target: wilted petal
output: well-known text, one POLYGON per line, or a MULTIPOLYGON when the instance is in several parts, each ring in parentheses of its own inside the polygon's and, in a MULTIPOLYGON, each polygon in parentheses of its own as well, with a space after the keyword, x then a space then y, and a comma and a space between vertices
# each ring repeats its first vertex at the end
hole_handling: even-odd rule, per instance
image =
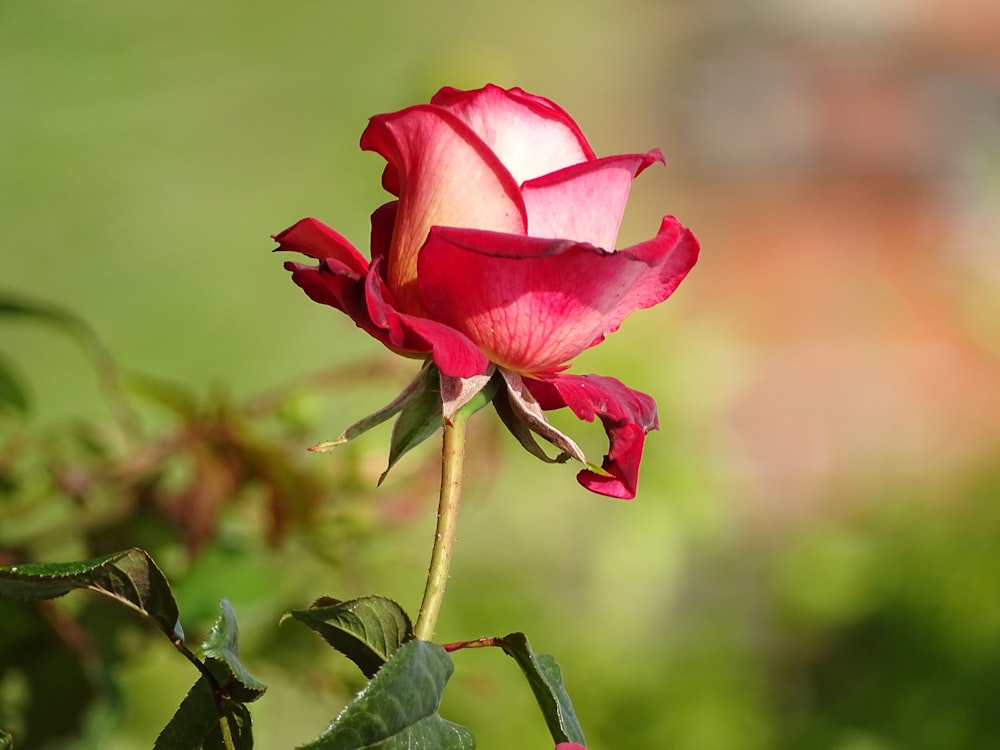
POLYGON ((422 313, 422 309, 416 287, 417 255, 432 225, 481 228, 505 232, 524 233, 526 219, 518 185, 504 166, 467 124, 445 109, 422 104, 397 113, 373 117, 361 138, 361 148, 379 152, 387 161, 398 182, 399 202, 385 278, 401 310, 410 313, 422 313))
POLYGON ((452 88, 444 88, 435 95, 431 103, 449 110, 467 123, 508 169, 518 184, 566 167, 593 159, 594 154, 578 126, 566 112, 549 100, 529 94, 518 88, 507 90, 492 85, 473 91, 462 91, 452 88))
POLYGON ((688 231, 674 222, 664 220, 660 235, 644 243, 615 253, 581 243, 480 231, 434 227, 419 257, 419 280, 422 303, 434 318, 459 330, 479 345, 496 364, 518 372, 539 373, 554 371, 617 327, 629 312, 665 300, 695 262, 698 246, 688 231))
POLYGON ((573 166, 529 181, 521 187, 528 217, 528 234, 534 237, 565 239, 589 243, 604 249, 614 249, 632 181, 636 175, 653 163, 664 160, 658 149, 648 153, 608 157, 573 166))
POLYGON ((583 470, 576 476, 581 485, 596 493, 622 499, 634 499, 645 435, 651 430, 659 428, 655 401, 649 395, 630 389, 615 378, 597 375, 575 375, 561 374, 538 380, 525 379, 525 383, 543 408, 547 410, 568 406, 579 419, 590 421, 599 417, 609 438, 609 450, 601 465, 607 476, 588 470, 583 470))

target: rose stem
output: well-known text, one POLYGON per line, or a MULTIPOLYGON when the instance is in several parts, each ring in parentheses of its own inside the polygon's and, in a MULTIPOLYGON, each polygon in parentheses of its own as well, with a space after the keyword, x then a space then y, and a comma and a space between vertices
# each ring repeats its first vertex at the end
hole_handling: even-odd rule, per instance
POLYGON ((433 637, 447 582, 456 533, 459 510, 465 447, 465 431, 467 415, 458 412, 450 421, 445 420, 443 429, 442 476, 435 537, 424 594, 414 631, 416 638, 429 641, 433 637))

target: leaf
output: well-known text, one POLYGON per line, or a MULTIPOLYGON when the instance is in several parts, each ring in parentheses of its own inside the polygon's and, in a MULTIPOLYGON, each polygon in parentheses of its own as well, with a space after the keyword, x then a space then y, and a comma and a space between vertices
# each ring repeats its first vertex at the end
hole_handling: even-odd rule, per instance
MULTIPOLYGON (((0 356, 0 413, 6 411, 23 417, 29 412, 30 402, 27 389, 13 365, 6 357, 0 356)), ((0 745, 0 750, 4 747, 0 745)))
POLYGON ((466 728, 444 720, 437 712, 444 688, 453 671, 453 663, 442 647, 432 643, 414 639, 403 645, 383 667, 364 690, 343 711, 321 737, 298 750, 412 750, 417 747, 438 750, 474 750, 476 741, 466 728))
POLYGON ((323 598, 304 610, 294 610, 289 614, 318 633, 334 648, 344 654, 361 669, 370 680, 390 657, 405 643, 413 638, 412 622, 403 609, 395 602, 384 597, 370 596, 343 602, 323 598))
POLYGON ((228 733, 232 739, 232 744, 228 746, 223 736, 222 722, 219 715, 220 706, 207 678, 202 676, 185 697, 178 709, 156 739, 153 750, 253 750, 250 713, 242 703, 221 696, 221 708, 228 733))
POLYGON ((513 657, 526 676, 554 741, 558 744, 564 742, 585 744, 585 740, 570 699, 564 687, 561 668, 552 656, 534 653, 524 633, 513 633, 501 638, 504 651, 513 657))
POLYGON ((177 604, 166 579, 146 552, 138 548, 83 561, 66 563, 32 563, 0 568, 0 595, 29 600, 57 598, 74 589, 87 589, 109 597, 133 609, 156 624, 173 641, 183 641, 184 635, 179 621, 177 604))
POLYGON ((205 640, 195 654, 204 661, 206 667, 216 679, 223 692, 237 701, 242 703, 251 702, 259 698, 266 691, 266 686, 251 675, 238 659, 239 645, 239 632, 235 614, 229 602, 224 599, 220 602, 221 615, 213 625, 205 640))
POLYGON ((250 675, 238 660, 238 629, 235 615, 229 601, 221 600, 221 613, 195 656, 203 662, 206 671, 190 690, 174 715, 157 738, 153 750, 252 750, 253 745, 250 714, 244 703, 255 700, 263 694, 266 687, 250 675), (223 722, 232 742, 227 744, 223 735, 223 722))
POLYGON ((0 729, 0 750, 12 750, 14 746, 12 736, 0 729))
POLYGON ((206 677, 202 676, 189 691, 171 719, 157 738, 152 750, 226 750, 219 724, 219 718, 213 690, 206 677))

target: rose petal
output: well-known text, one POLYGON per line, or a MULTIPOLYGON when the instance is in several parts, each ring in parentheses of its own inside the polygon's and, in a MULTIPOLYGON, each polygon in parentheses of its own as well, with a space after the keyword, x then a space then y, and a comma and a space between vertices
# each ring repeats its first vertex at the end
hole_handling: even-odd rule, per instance
POLYGON ((589 243, 604 249, 614 249, 633 178, 651 164, 664 159, 658 149, 648 153, 608 157, 572 166, 527 182, 521 188, 528 216, 528 235, 535 237, 566 239, 589 243))
POLYGON ((363 274, 367 272, 368 262, 346 238, 328 226, 313 218, 305 218, 271 238, 280 244, 276 251, 289 251, 298 252, 315 259, 336 259, 345 265, 353 272, 363 274))
POLYGON ((399 203, 385 278, 401 310, 408 313, 423 313, 416 286, 417 256, 432 225, 471 227, 524 234, 526 217, 518 186, 505 167, 468 125, 447 110, 429 105, 419 105, 394 114, 380 115, 372 118, 361 139, 362 148, 380 153, 394 170, 398 183, 399 203))
MULTIPOLYGON (((389 255, 393 230, 398 208, 398 201, 390 201, 374 211, 371 216, 371 232, 370 239, 372 259, 385 258, 389 255)), ((384 260, 381 269, 385 270, 384 260)))
POLYGON ((453 377, 466 378, 475 376, 485 371, 489 363, 486 357, 468 338, 458 331, 438 322, 401 313, 395 309, 390 295, 378 273, 381 260, 374 261, 368 274, 359 274, 337 259, 329 258, 314 266, 288 261, 284 267, 292 273, 292 279, 315 302, 331 306, 347 314, 357 326, 391 349, 399 353, 417 356, 430 354, 443 374, 453 377))
POLYGON ((577 478, 581 485, 595 493, 622 499, 634 499, 645 435, 650 431, 659 428, 655 401, 647 394, 630 389, 615 378, 597 375, 578 375, 560 374, 540 380, 525 379, 525 383, 543 408, 547 410, 568 406, 579 419, 593 422, 594 416, 599 417, 609 438, 609 450, 601 465, 608 477, 586 469, 578 473, 577 478))
POLYGON ((367 312, 371 321, 383 334, 382 342, 401 352, 419 354, 429 353, 443 375, 464 379, 476 376, 486 371, 489 361, 473 342, 457 330, 437 321, 400 312, 394 305, 389 291, 378 273, 379 261, 375 261, 366 279, 367 312))
POLYGON ((674 221, 665 219, 658 237, 619 252, 608 252, 586 244, 474 230, 434 227, 419 257, 419 280, 421 299, 432 317, 468 335, 497 365, 523 373, 552 372, 617 328, 630 311, 653 305, 667 298, 695 262, 698 246, 689 232, 674 221))
POLYGON ((433 97, 430 103, 448 109, 467 123, 498 157, 519 184, 536 177, 595 158, 591 148, 577 125, 567 113, 551 101, 528 93, 518 88, 506 90, 491 84, 479 90, 463 91, 446 87, 433 97))

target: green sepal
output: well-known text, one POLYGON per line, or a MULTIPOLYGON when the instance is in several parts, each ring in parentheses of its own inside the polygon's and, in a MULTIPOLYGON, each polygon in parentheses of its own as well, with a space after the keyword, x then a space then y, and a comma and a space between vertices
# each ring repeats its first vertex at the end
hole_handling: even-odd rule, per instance
POLYGON ((13 750, 13 737, 9 734, 0 729, 0 750, 13 750))
MULTIPOLYGON (((378 485, 384 481, 389 472, 402 456, 433 435, 444 425, 443 407, 439 385, 439 371, 434 365, 427 365, 428 378, 423 389, 410 400, 402 410, 393 428, 388 462, 385 470, 379 478, 378 485)), ((499 387, 499 380, 494 376, 458 410, 456 418, 467 418, 490 403, 496 395, 499 387)))
POLYGON ((404 409, 409 403, 429 389, 429 386, 437 381, 437 371, 432 364, 427 363, 418 374, 394 400, 384 407, 348 427, 336 440, 323 442, 313 446, 309 450, 316 452, 330 452, 335 448, 348 442, 390 419, 404 409))
POLYGON ((313 630, 326 640, 328 644, 348 657, 370 680, 403 644, 414 638, 412 624, 405 611, 396 602, 383 597, 369 596, 344 602, 329 598, 320 598, 305 610, 292 610, 289 615, 313 630))
POLYGON ((415 748, 432 748, 436 750, 474 750, 476 741, 467 729, 444 719, 438 712, 444 688, 454 668, 450 657, 440 645, 415 639, 407 642, 391 657, 363 691, 346 707, 327 730, 317 739, 306 745, 300 746, 299 750, 411 750, 415 748))
POLYGON ((82 561, 65 563, 30 563, 0 568, 0 595, 29 600, 57 598, 74 589, 87 589, 108 597, 134 610, 151 621, 174 642, 183 642, 184 636, 178 614, 178 608, 169 584, 150 556, 143 549, 133 548, 128 550, 82 561))

